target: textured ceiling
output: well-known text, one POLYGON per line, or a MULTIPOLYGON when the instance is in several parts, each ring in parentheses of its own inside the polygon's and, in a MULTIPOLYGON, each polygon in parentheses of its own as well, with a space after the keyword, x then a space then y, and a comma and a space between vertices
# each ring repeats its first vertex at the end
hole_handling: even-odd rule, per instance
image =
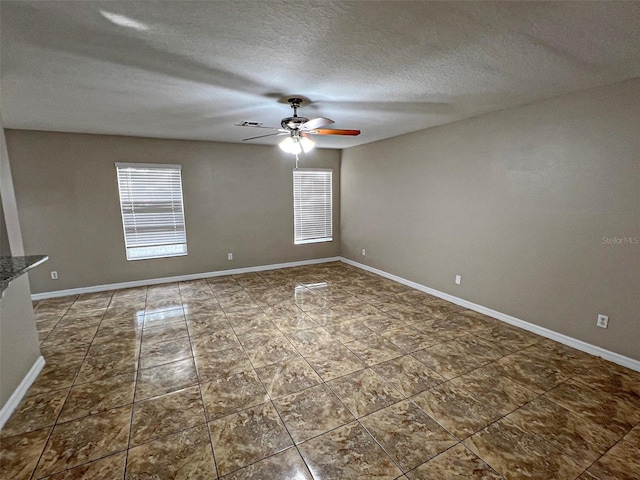
MULTIPOLYGON (((640 76, 640 2, 499 2, 345 1, 123 1, 0 1, 1 28, 1 105, 4 127, 235 142, 266 131, 232 126, 243 120, 278 126, 280 119, 292 113, 285 100, 294 93, 312 102, 299 113, 310 118, 323 115, 336 121, 334 128, 360 128, 360 137, 318 137, 318 146, 342 148, 369 142, 559 95, 640 76)), ((269 138, 251 143, 275 144, 279 139, 269 138)))

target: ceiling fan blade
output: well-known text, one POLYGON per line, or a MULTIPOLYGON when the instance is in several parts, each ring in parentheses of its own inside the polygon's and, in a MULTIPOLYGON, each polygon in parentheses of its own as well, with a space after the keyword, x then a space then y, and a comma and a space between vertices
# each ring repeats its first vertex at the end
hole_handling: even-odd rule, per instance
POLYGON ((362 132, 360 130, 350 129, 316 129, 308 132, 308 133, 320 135, 335 135, 356 136, 362 132))
POLYGON ((309 120, 300 126, 300 130, 312 130, 329 125, 335 123, 333 120, 323 117, 320 117, 309 120))
POLYGON ((234 124, 234 126, 244 127, 257 128, 268 129, 282 132, 286 132, 287 131, 282 128, 274 127, 258 125, 251 124, 247 122, 243 122, 243 123, 234 124))
POLYGON ((288 133, 289 132, 285 133, 279 132, 281 133, 274 133, 263 135, 253 137, 242 139, 242 141, 245 141, 257 139, 266 137, 275 136, 287 135, 288 133))

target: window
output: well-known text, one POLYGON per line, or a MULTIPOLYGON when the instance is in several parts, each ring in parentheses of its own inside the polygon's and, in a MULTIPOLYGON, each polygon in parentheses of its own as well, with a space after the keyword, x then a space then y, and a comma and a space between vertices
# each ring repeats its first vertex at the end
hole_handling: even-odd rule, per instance
POLYGON ((116 163, 127 260, 135 260, 187 255, 186 234, 184 216, 180 165, 116 163))
POLYGON ((332 241, 332 169, 294 169, 293 174, 294 206, 294 244, 303 244, 332 241))

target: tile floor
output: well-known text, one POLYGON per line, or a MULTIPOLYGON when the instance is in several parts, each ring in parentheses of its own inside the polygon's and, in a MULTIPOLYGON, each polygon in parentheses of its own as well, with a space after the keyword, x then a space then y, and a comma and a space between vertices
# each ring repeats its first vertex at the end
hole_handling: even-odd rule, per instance
POLYGON ((0 434, 0 477, 4 479, 215 479, 491 479, 636 479, 640 477, 640 374, 339 262, 48 300, 34 304, 46 366, 0 434))

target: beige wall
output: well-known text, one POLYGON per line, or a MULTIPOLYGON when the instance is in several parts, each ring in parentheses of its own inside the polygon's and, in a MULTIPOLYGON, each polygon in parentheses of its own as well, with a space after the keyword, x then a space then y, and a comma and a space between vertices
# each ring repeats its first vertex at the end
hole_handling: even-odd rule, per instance
MULTIPOLYGON (((40 355, 35 321, 30 296, 29 280, 27 274, 13 281, 5 291, 0 302, 0 408, 2 408, 30 370, 40 355)), ((8 240, 12 254, 19 256, 24 255, 19 221, 12 181, 11 169, 5 146, 5 136, 0 122, 0 188, 6 233, 3 239, 3 245, 0 249, 5 254, 8 250, 4 244, 8 240)))
POLYGON ((277 147, 110 136, 6 130, 7 142, 14 172, 14 181, 25 246, 30 253, 49 254, 49 262, 31 274, 31 287, 35 293, 81 287, 335 256, 339 254, 339 186, 340 154, 338 150, 315 150, 302 161, 300 166, 334 168, 334 242, 293 246, 292 177, 293 157, 282 153, 277 147), (188 248, 188 256, 130 262, 126 260, 114 162, 182 163, 183 186, 188 248), (58 270, 59 280, 51 280, 48 273, 53 270, 58 270), (234 261, 227 261, 227 252, 234 253, 234 261))
POLYGON ((635 359, 640 359, 640 244, 603 244, 603 237, 640 237, 640 81, 634 80, 422 131, 343 151, 341 179, 342 255, 346 257, 635 359), (597 313, 609 314, 609 329, 603 330, 595 325, 597 313), (462 285, 454 285, 454 275, 462 275, 462 285), (366 247, 366 258, 359 252, 366 247))

